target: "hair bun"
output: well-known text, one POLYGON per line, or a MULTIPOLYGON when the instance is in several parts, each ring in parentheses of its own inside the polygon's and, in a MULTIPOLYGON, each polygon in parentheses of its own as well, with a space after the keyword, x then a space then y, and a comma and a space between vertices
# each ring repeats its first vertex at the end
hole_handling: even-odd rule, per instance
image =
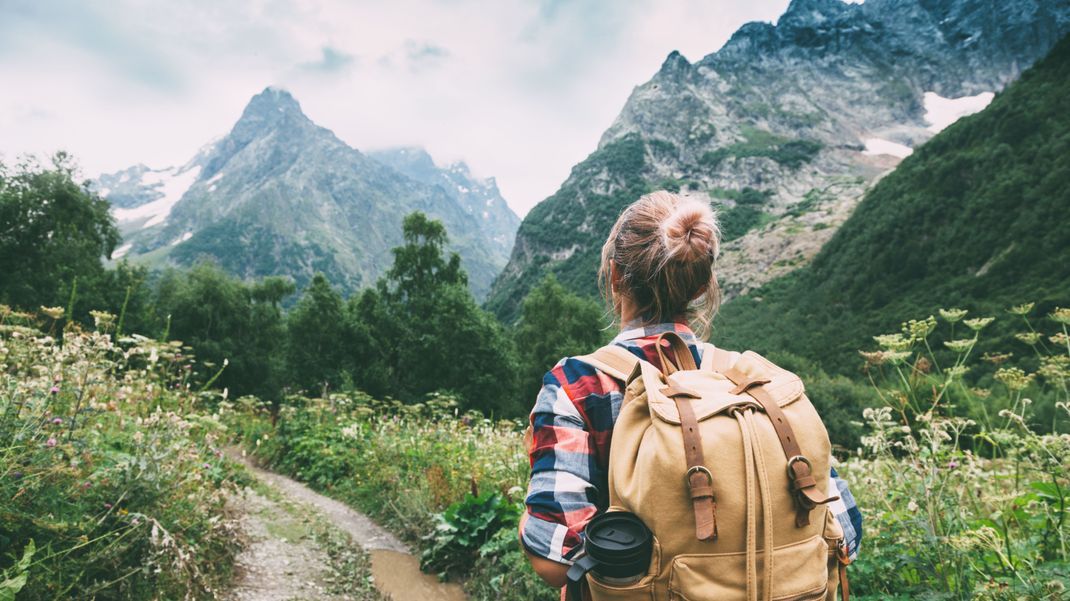
POLYGON ((685 261, 693 261, 715 258, 718 252, 717 227, 713 212, 708 204, 692 198, 686 198, 681 200, 662 224, 665 245, 670 259, 685 261))

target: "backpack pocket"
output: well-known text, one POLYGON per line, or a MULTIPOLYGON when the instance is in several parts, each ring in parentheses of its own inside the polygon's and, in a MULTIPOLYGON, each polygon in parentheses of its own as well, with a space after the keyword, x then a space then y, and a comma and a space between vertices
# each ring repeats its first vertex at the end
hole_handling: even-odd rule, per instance
MULTIPOLYGON (((669 599, 675 601, 705 601, 711 599, 722 601, 747 601, 746 552, 735 553, 678 555, 673 561, 669 581, 669 599)), ((777 601, 818 601, 825 598, 828 584, 828 546, 823 536, 819 534, 805 540, 777 547, 773 551, 773 583, 772 600, 777 601)), ((757 571, 753 576, 761 596, 764 550, 758 553, 757 571)))
POLYGON ((845 566, 847 562, 844 533, 837 516, 829 509, 826 513, 826 523, 824 531, 824 537, 828 546, 828 589, 825 599, 829 601, 838 601, 842 585, 841 580, 846 578, 845 566))
POLYGON ((655 581, 660 570, 661 562, 661 549, 656 537, 653 541, 653 549, 651 555, 651 561, 646 574, 639 581, 625 585, 616 585, 600 581, 594 574, 588 574, 587 581, 592 601, 655 601, 655 581))

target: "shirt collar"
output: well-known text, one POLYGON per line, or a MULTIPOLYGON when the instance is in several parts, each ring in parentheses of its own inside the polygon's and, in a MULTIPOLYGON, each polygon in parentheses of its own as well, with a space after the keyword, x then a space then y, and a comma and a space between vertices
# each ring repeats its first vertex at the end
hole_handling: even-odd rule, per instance
POLYGON ((638 321, 632 321, 625 325, 621 332, 613 339, 613 343, 659 335, 666 332, 676 332, 686 343, 691 344, 695 342, 696 336, 686 323, 678 322, 665 322, 661 323, 644 325, 638 321))

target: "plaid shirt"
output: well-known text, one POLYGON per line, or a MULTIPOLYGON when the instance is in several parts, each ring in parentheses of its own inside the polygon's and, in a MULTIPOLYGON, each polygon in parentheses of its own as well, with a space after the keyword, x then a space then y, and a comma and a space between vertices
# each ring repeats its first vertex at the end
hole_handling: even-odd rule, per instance
MULTIPOLYGON (((568 565, 582 547, 584 528, 593 517, 608 507, 608 465, 612 432, 623 398, 620 382, 575 358, 565 358, 544 376, 543 385, 531 414, 532 436, 530 447, 531 476, 526 503, 527 509, 521 520, 520 529, 521 540, 529 553, 568 565)), ((623 331, 613 342, 661 369, 655 342, 657 335, 667 331, 676 331, 687 343, 697 364, 701 362, 700 345, 692 331, 683 323, 665 323, 623 331)), ((844 530, 851 559, 856 556, 861 538, 862 517, 845 482, 832 470, 830 478, 841 498, 830 505, 844 530)))

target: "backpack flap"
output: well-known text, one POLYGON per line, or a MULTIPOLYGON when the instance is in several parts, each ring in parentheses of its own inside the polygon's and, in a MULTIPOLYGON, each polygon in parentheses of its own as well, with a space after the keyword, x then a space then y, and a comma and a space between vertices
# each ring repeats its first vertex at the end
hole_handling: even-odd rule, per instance
POLYGON ((755 400, 746 393, 748 383, 761 384, 779 406, 784 407, 801 397, 804 392, 804 385, 799 377, 774 365, 756 353, 748 351, 740 355, 730 369, 731 380, 723 373, 703 369, 677 371, 666 378, 651 365, 642 365, 642 372, 652 414, 669 423, 680 424, 680 418, 676 403, 671 396, 683 395, 692 399, 690 403, 694 410, 697 421, 702 421, 736 406, 748 405, 759 408, 755 400))

